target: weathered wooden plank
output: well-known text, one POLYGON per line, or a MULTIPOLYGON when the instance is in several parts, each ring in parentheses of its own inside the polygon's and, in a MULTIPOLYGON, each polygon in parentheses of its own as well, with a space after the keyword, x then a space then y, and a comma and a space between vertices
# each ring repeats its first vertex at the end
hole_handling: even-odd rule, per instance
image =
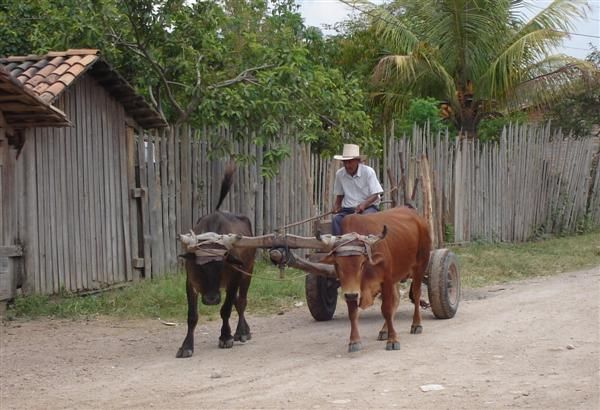
POLYGON ((11 246, 17 237, 16 224, 17 201, 15 201, 16 187, 16 177, 15 156, 14 151, 8 146, 3 134, 0 137, 0 218, 3 220, 0 232, 0 301, 6 300, 14 297, 16 289, 16 259, 13 257, 18 256, 19 247, 11 246))
POLYGON ((44 274, 41 277, 41 293, 52 293, 53 289, 53 282, 51 260, 51 245, 49 235, 47 234, 50 230, 50 225, 49 204, 47 200, 49 191, 49 186, 48 177, 49 173, 48 166, 48 152, 45 142, 45 133, 39 130, 36 148, 37 148, 38 172, 37 178, 39 186, 40 214, 38 218, 41 221, 39 234, 40 242, 42 248, 41 257, 41 272, 44 274))
POLYGON ((138 135, 140 135, 137 146, 137 150, 139 169, 139 187, 143 190, 144 194, 140 199, 141 205, 141 219, 143 238, 143 245, 141 251, 143 248, 144 270, 144 277, 149 280, 152 276, 151 242, 149 207, 148 202, 148 190, 147 167, 146 157, 147 149, 147 142, 144 137, 144 131, 138 128, 138 135))
POLYGON ((56 138, 54 142, 55 150, 55 160, 57 171, 57 182, 58 189, 55 196, 57 207, 57 214, 58 226, 56 226, 57 234, 58 261, 59 265, 58 273, 60 282, 60 287, 68 291, 77 290, 71 288, 68 244, 69 244, 69 238, 67 228, 70 219, 67 210, 68 195, 66 184, 66 166, 68 158, 65 154, 65 132, 61 129, 55 129, 56 138))
POLYGON ((107 98, 107 116, 110 118, 108 130, 110 143, 109 145, 110 151, 109 174, 110 182, 111 213, 110 217, 111 221, 111 259, 113 260, 112 271, 110 277, 110 285, 120 282, 124 268, 122 264, 124 260, 123 253, 122 238, 119 227, 122 223, 122 213, 121 200, 119 196, 120 188, 120 176, 117 174, 119 169, 119 150, 122 149, 120 142, 122 139, 116 113, 115 101, 111 96, 107 98))
POLYGON ((104 259, 99 233, 102 223, 97 216, 100 208, 98 191, 101 189, 97 168, 99 164, 101 147, 94 147, 94 142, 98 143, 100 136, 97 131, 99 120, 98 108, 95 104, 88 107, 82 103, 92 93, 86 86, 88 82, 87 78, 78 86, 73 89, 77 91, 72 94, 72 111, 76 116, 75 128, 73 133, 74 143, 74 162, 76 171, 73 176, 74 180, 74 194, 77 199, 75 209, 79 224, 76 228, 76 257, 78 257, 76 282, 78 289, 91 289, 99 286, 99 277, 104 259), (86 109, 90 110, 92 115, 85 115, 86 109))
POLYGON ((263 164, 263 147, 257 144, 256 149, 256 163, 257 181, 255 205, 255 235, 262 235, 266 233, 265 229, 264 208, 264 197, 265 183, 264 178, 260 175, 260 171, 263 164))
POLYGON ((167 174, 168 188, 167 192, 168 196, 168 217, 169 235, 171 239, 168 244, 171 248, 171 253, 174 259, 174 264, 178 253, 177 242, 175 239, 178 238, 179 231, 177 229, 176 198, 175 173, 176 171, 174 157, 175 159, 176 140, 177 136, 176 135, 177 129, 166 133, 167 143, 168 141, 167 154, 168 163, 167 166, 167 174))
MULTIPOLYGON (((65 241, 65 249, 67 252, 67 273, 69 284, 68 289, 74 291, 78 291, 77 274, 81 274, 78 268, 78 264, 81 258, 79 247, 75 244, 76 240, 77 225, 79 224, 77 209, 79 206, 79 202, 72 199, 77 198, 74 187, 76 183, 77 157, 74 153, 76 145, 76 134, 73 127, 68 127, 62 130, 65 136, 64 147, 65 156, 64 164, 66 175, 66 184, 65 191, 66 203, 64 209, 66 213, 65 223, 67 231, 67 237, 65 241)), ((65 93, 61 98, 64 104, 66 113, 72 113, 73 107, 72 88, 69 92, 65 93)))
POLYGON ((4 245, 0 246, 0 257, 20 257, 24 255, 24 251, 22 246, 16 245, 4 245))
POLYGON ((160 158, 160 146, 158 133, 155 130, 152 134, 152 138, 154 150, 154 156, 152 164, 149 168, 153 173, 151 181, 149 177, 149 186, 152 182, 152 194, 150 195, 151 207, 151 226, 153 241, 152 240, 153 273, 153 277, 160 277, 165 273, 164 250, 164 243, 162 219, 161 201, 160 166, 159 162, 160 158))
POLYGON ((191 129, 184 125, 181 130, 182 131, 180 136, 181 140, 180 160, 181 178, 180 186, 181 208, 181 222, 182 226, 193 226, 191 207, 192 206, 191 199, 192 198, 191 191, 191 160, 190 156, 191 144, 191 129))
POLYGON ((193 224, 198 218, 200 214, 199 192, 198 188, 200 181, 200 175, 199 177, 201 160, 199 156, 199 137, 197 132, 193 130, 193 134, 191 138, 190 151, 191 173, 191 180, 190 184, 191 188, 191 220, 193 224))
POLYGON ((118 134, 117 144, 118 142, 117 177, 119 183, 117 192, 120 205, 120 214, 121 218, 118 225, 118 233, 120 240, 120 257, 119 282, 132 281, 132 258, 130 228, 131 224, 130 219, 129 194, 128 171, 127 163, 128 159, 128 130, 130 130, 126 123, 125 112, 121 106, 116 105, 116 123, 118 134))
POLYGON ((96 192, 101 186, 96 179, 95 170, 98 165, 100 146, 96 151, 91 148, 92 143, 97 135, 96 130, 96 124, 99 120, 96 105, 89 107, 92 113, 89 117, 85 114, 86 106, 82 103, 90 93, 86 86, 87 80, 82 82, 79 86, 74 88, 72 109, 76 119, 74 133, 74 154, 76 170, 73 176, 75 180, 74 193, 76 200, 76 214, 78 218, 78 225, 76 229, 76 239, 79 243, 75 245, 79 256, 79 262, 76 280, 78 289, 90 289, 98 286, 100 269, 99 265, 103 262, 103 254, 100 249, 98 231, 102 222, 95 219, 97 214, 98 198, 96 192), (92 244, 86 246, 82 244, 92 244))
POLYGON ((146 149, 147 191, 148 205, 150 244, 151 249, 150 251, 152 263, 152 270, 150 273, 152 278, 158 278, 161 272, 160 257, 160 241, 162 233, 159 238, 159 222, 157 204, 157 196, 159 195, 156 182, 157 178, 155 167, 155 161, 156 151, 154 134, 147 133, 146 149))
POLYGON ((28 249, 24 257, 24 263, 27 268, 24 272, 25 276, 24 280, 23 289, 26 294, 37 293, 41 293, 41 272, 40 265, 40 245, 38 235, 41 224, 38 218, 38 208, 39 206, 37 194, 37 174, 36 169, 38 162, 36 158, 36 147, 37 143, 34 130, 25 130, 26 143, 23 148, 22 154, 22 166, 24 167, 25 191, 25 204, 26 202, 23 238, 23 243, 28 249))
POLYGON ((164 268, 166 269, 174 264, 174 257, 172 250, 171 242, 177 240, 171 234, 169 227, 169 216, 168 199, 169 195, 168 180, 168 164, 167 166, 168 136, 162 131, 159 135, 160 157, 160 173, 161 177, 160 182, 161 195, 160 202, 161 200, 162 223, 163 236, 164 258, 164 268))
POLYGON ((117 229, 117 224, 121 219, 119 215, 120 202, 117 197, 116 186, 117 179, 115 173, 117 166, 116 159, 119 157, 117 152, 118 146, 117 142, 119 135, 115 129, 116 123, 113 112, 113 100, 110 96, 106 96, 106 113, 108 120, 106 129, 108 145, 108 156, 106 164, 108 165, 109 201, 109 228, 110 226, 109 246, 110 258, 112 262, 111 269, 108 276, 109 284, 114 284, 119 280, 120 262, 118 245, 119 241, 119 237, 117 229))
POLYGON ((175 209, 176 221, 176 232, 180 233, 189 228, 183 222, 182 213, 180 191, 181 193, 181 171, 180 158, 182 147, 181 141, 182 135, 182 130, 178 128, 177 138, 175 141, 175 147, 173 160, 175 165, 174 181, 175 193, 175 209))
MULTIPOLYGON (((105 286, 108 282, 108 273, 111 269, 112 264, 109 246, 109 234, 107 215, 109 197, 108 192, 108 182, 106 174, 105 158, 108 156, 108 144, 106 135, 103 131, 103 127, 107 120, 106 115, 102 108, 104 104, 100 95, 98 96, 97 102, 94 106, 95 114, 88 117, 85 112, 81 114, 86 118, 87 125, 86 129, 91 138, 87 140, 87 145, 84 145, 84 150, 92 155, 94 167, 92 171, 90 168, 90 173, 94 181, 94 186, 90 188, 95 190, 95 200, 93 218, 94 218, 96 230, 93 238, 97 248, 98 271, 95 280, 94 287, 100 287, 105 286), (92 149, 95 145, 98 149, 92 149)), ((87 179, 87 174, 84 173, 84 185, 87 179)))
POLYGON ((5 225, 8 219, 7 214, 8 200, 9 196, 5 187, 6 183, 5 181, 8 177, 5 165, 6 161, 6 157, 9 149, 4 126, 4 118, 0 110, 0 246, 6 244, 6 240, 4 236, 8 229, 5 225))
POLYGON ((104 189, 102 175, 103 160, 102 151, 102 127, 100 107, 84 97, 93 93, 89 90, 81 90, 86 82, 81 83, 81 87, 76 87, 77 93, 72 95, 70 104, 72 111, 76 116, 77 123, 72 135, 73 143, 73 148, 71 152, 73 163, 73 196, 79 200, 75 201, 74 214, 79 222, 75 230, 75 238, 72 245, 76 252, 75 277, 78 289, 94 289, 101 286, 105 269, 106 261, 102 231, 104 226, 101 216, 104 206, 101 193, 104 189), (87 101, 87 109, 92 114, 88 116, 82 108, 82 101, 87 101))
MULTIPOLYGON (((127 261, 131 269, 127 270, 128 276, 128 280, 137 281, 140 279, 140 271, 134 265, 134 260, 140 259, 138 230, 139 228, 138 222, 139 200, 131 195, 128 196, 129 216, 129 231, 131 259, 127 261)), ((126 131, 126 164, 127 186, 129 192, 137 188, 136 177, 136 137, 134 127, 127 126, 126 131)))

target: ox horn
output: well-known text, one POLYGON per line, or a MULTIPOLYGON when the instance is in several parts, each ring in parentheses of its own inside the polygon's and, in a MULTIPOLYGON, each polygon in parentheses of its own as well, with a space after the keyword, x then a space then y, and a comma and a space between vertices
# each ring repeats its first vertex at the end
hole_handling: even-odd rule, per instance
POLYGON ((321 235, 320 232, 317 232, 317 236, 316 239, 323 243, 326 247, 330 248, 333 247, 336 243, 341 237, 342 236, 337 236, 329 234, 321 235))

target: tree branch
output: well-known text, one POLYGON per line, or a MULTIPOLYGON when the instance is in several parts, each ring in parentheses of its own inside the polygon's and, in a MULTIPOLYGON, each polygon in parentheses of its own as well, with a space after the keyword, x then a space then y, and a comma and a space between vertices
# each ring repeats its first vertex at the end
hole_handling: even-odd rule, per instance
MULTIPOLYGON (((244 70, 234 78, 227 80, 208 86, 207 89, 212 90, 227 87, 240 82, 248 82, 257 85, 258 83, 252 73, 262 69, 273 67, 274 65, 270 64, 249 68, 244 70)), ((176 123, 178 125, 186 121, 191 113, 198 105, 203 95, 200 91, 200 75, 198 71, 197 84, 192 93, 192 97, 190 101, 187 105, 185 111, 182 112, 176 123)), ((199 62, 201 58, 197 61, 199 62)))
POLYGON ((120 37, 115 33, 114 29, 110 26, 111 33, 108 35, 113 38, 115 44, 123 46, 127 48, 137 55, 141 57, 149 63, 153 70, 158 76, 166 91, 166 94, 169 101, 180 116, 184 114, 184 112, 175 99, 173 95, 164 71, 162 67, 152 58, 147 50, 142 46, 141 42, 137 36, 137 32, 135 29, 136 43, 123 42, 120 37))
POLYGON ((272 64, 268 65, 264 65, 250 68, 243 71, 239 74, 235 78, 223 81, 219 83, 214 84, 208 87, 208 89, 216 89, 230 86, 237 83, 242 82, 248 82, 254 84, 258 84, 255 77, 251 74, 259 70, 269 68, 275 66, 272 64))

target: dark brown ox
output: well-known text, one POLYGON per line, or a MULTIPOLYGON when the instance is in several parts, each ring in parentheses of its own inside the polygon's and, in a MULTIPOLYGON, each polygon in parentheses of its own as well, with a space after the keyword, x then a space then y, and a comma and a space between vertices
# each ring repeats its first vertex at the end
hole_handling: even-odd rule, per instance
MULTIPOLYGON (((197 301, 199 293, 204 305, 218 305, 221 301, 221 288, 226 289, 225 298, 220 310, 220 315, 223 321, 219 341, 219 348, 232 348, 234 340, 244 342, 251 339, 251 332, 244 315, 255 257, 255 248, 228 248, 221 243, 215 242, 209 240, 187 248, 184 256, 187 275, 186 288, 188 307, 187 334, 176 355, 177 359, 191 357, 194 349, 194 331, 198 321, 197 301), (239 318, 235 334, 232 336, 229 320, 234 304, 239 318)), ((233 233, 248 236, 253 236, 250 220, 246 217, 218 210, 231 186, 234 167, 229 166, 221 186, 220 198, 215 212, 200 218, 193 229, 195 234, 210 232, 221 234, 233 233)))
POLYGON ((382 302, 381 309, 385 321, 383 327, 379 333, 378 340, 387 340, 386 350, 400 350, 400 345, 393 324, 393 317, 399 302, 399 297, 396 284, 407 279, 412 279, 410 293, 414 306, 414 311, 410 334, 422 333, 419 305, 422 279, 427 268, 431 247, 431 240, 426 221, 410 208, 395 208, 378 213, 365 215, 354 214, 345 217, 341 224, 342 236, 323 236, 322 240, 334 248, 321 262, 333 264, 340 283, 343 295, 347 303, 351 329, 349 345, 349 352, 359 351, 362 347, 357 323, 358 317, 358 307, 365 308, 371 306, 377 294, 381 293, 382 302))

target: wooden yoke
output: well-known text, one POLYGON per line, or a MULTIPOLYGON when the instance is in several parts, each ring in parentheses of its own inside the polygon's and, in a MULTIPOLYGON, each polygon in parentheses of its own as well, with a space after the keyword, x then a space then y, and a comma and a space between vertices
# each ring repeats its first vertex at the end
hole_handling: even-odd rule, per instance
POLYGON ((286 248, 291 249, 308 248, 326 250, 330 248, 328 244, 319 239, 292 235, 271 234, 253 237, 244 236, 237 234, 218 234, 209 232, 197 235, 192 232, 189 234, 184 234, 180 235, 180 239, 186 251, 193 252, 202 245, 215 244, 223 246, 227 249, 231 249, 235 247, 250 248, 286 248))

